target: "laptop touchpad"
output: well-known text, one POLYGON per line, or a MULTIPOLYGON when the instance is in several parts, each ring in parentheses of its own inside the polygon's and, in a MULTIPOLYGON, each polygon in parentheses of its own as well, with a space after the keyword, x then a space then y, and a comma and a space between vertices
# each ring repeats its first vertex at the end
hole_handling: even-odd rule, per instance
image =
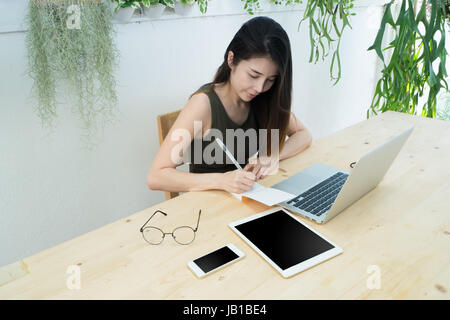
POLYGON ((273 186, 271 187, 273 188, 297 195, 307 190, 321 181, 317 176, 313 176, 308 173, 300 172, 273 186))

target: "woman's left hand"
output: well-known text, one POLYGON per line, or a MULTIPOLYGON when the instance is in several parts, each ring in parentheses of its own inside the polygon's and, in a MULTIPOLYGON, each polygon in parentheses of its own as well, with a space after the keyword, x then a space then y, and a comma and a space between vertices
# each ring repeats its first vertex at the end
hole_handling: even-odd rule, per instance
POLYGON ((278 171, 279 161, 279 157, 265 156, 261 156, 257 158, 250 158, 248 163, 243 170, 252 172, 256 176, 256 180, 262 179, 266 176, 270 174, 276 173, 278 171))

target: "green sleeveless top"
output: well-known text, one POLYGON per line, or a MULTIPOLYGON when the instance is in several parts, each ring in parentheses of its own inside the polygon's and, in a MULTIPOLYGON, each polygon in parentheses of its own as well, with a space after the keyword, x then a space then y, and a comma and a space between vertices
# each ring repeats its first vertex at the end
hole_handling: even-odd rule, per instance
POLYGON ((215 141, 216 137, 221 139, 238 163, 244 168, 248 162, 248 158, 254 154, 258 149, 259 135, 257 120, 252 105, 250 108, 248 116, 245 122, 241 125, 235 123, 228 115, 223 104, 210 83, 207 83, 194 92, 205 91, 210 101, 211 111, 211 129, 216 129, 219 131, 211 130, 203 139, 197 137, 192 140, 189 150, 190 152, 190 158, 189 171, 192 173, 205 173, 218 172, 222 173, 237 169, 237 168, 215 141), (222 153, 222 157, 215 155, 216 150, 222 153), (216 135, 220 131, 221 137, 216 135), (238 131, 233 131, 237 129, 243 129, 238 131), (244 134, 247 134, 244 139, 244 134), (235 141, 228 141, 232 139, 235 141))

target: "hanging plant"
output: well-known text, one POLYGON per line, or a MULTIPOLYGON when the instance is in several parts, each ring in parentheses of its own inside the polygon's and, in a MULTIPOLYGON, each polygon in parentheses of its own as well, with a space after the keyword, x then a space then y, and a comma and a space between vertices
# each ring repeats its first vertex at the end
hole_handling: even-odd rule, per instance
POLYGON ((375 42, 368 50, 375 50, 378 56, 382 60, 384 67, 381 78, 377 83, 375 93, 370 107, 367 111, 367 119, 371 110, 374 114, 391 110, 413 114, 417 113, 419 97, 423 96, 425 89, 429 89, 428 98, 422 109, 421 116, 436 117, 436 110, 437 96, 442 87, 448 91, 448 85, 446 81, 446 57, 445 40, 446 36, 445 27, 445 20, 450 18, 449 4, 447 0, 423 0, 419 10, 417 10, 418 1, 402 0, 397 20, 393 19, 391 8, 394 1, 387 4, 375 42), (385 30, 388 25, 395 30, 395 38, 387 47, 382 49, 382 41, 385 30), (392 55, 387 65, 382 51, 393 49, 392 55), (441 36, 439 40, 434 39, 437 35, 441 36))
POLYGON ((208 0, 196 0, 197 3, 201 13, 204 14, 207 12, 208 2, 208 0))
MULTIPOLYGON (((356 15, 352 10, 354 0, 307 0, 303 18, 299 21, 298 32, 301 25, 304 20, 309 20, 310 53, 309 62, 317 63, 320 55, 320 48, 322 51, 322 61, 327 57, 332 46, 332 42, 336 41, 333 37, 337 38, 338 42, 332 57, 330 69, 330 76, 332 80, 335 80, 334 85, 341 79, 341 67, 339 49, 342 33, 347 26, 351 28, 349 17, 356 15), (328 45, 325 49, 324 41, 328 45)), ((260 0, 241 0, 244 4, 244 8, 251 16, 256 12, 261 11, 260 0)), ((268 0, 275 5, 285 5, 302 4, 304 0, 268 0)))
POLYGON ((245 10, 251 15, 253 15, 255 13, 255 9, 256 11, 260 11, 260 4, 259 0, 241 0, 241 2, 244 2, 244 10, 245 10))
POLYGON ((72 105, 72 110, 78 114, 81 120, 87 143, 91 142, 92 133, 96 131, 99 120, 108 121, 113 120, 113 114, 117 105, 116 86, 114 70, 118 63, 118 53, 113 40, 114 31, 111 21, 112 13, 108 5, 99 1, 89 0, 73 0, 69 1, 61 0, 31 0, 29 4, 26 18, 29 28, 26 38, 26 46, 28 54, 28 69, 30 76, 33 80, 32 93, 37 99, 36 111, 44 127, 53 128, 57 115, 57 106, 60 102, 59 98, 65 97, 64 102, 72 105))
POLYGON ((192 6, 196 1, 201 13, 203 14, 207 12, 208 0, 176 0, 184 6, 192 6))
MULTIPOLYGON (((244 10, 245 10, 251 15, 255 14, 257 12, 261 12, 262 10, 261 9, 260 0, 241 0, 241 2, 244 2, 244 10)), ((294 3, 301 4, 303 0, 269 0, 269 2, 274 4, 277 5, 281 5, 284 3, 286 6, 294 3)))
POLYGON ((298 31, 303 21, 309 19, 310 53, 309 62, 317 63, 321 49, 322 61, 327 56, 332 48, 332 42, 337 41, 337 45, 333 52, 330 68, 330 78, 335 81, 334 86, 338 83, 341 77, 341 67, 339 51, 340 44, 343 32, 346 27, 352 28, 349 21, 349 17, 356 14, 352 12, 354 0, 307 0, 306 7, 302 20, 299 22, 298 31), (325 49, 325 43, 327 46, 325 49))

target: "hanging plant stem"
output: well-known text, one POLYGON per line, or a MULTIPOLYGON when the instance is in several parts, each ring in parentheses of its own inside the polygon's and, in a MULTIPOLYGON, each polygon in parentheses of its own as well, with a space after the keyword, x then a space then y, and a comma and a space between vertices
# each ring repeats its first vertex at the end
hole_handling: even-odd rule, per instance
POLYGON ((350 10, 354 7, 353 0, 307 0, 304 15, 298 26, 298 31, 304 20, 309 20, 310 54, 309 61, 316 63, 319 58, 321 49, 323 61, 332 48, 332 42, 337 41, 337 45, 333 52, 330 68, 330 76, 336 86, 341 77, 341 67, 339 51, 341 39, 343 32, 346 27, 352 28, 349 21, 349 17, 356 14, 350 10), (324 41, 328 47, 325 49, 324 41))
POLYGON ((30 1, 26 20, 29 26, 29 31, 26 37, 26 44, 28 55, 28 69, 30 76, 33 80, 32 92, 37 99, 37 114, 44 127, 54 127, 54 121, 57 117, 58 97, 65 97, 64 102, 72 107, 72 111, 76 112, 79 116, 88 142, 97 128, 100 120, 104 123, 113 119, 114 110, 117 106, 116 85, 114 71, 118 64, 118 52, 114 43, 114 31, 111 21, 112 13, 108 5, 95 0, 88 0, 56 1, 30 1))

